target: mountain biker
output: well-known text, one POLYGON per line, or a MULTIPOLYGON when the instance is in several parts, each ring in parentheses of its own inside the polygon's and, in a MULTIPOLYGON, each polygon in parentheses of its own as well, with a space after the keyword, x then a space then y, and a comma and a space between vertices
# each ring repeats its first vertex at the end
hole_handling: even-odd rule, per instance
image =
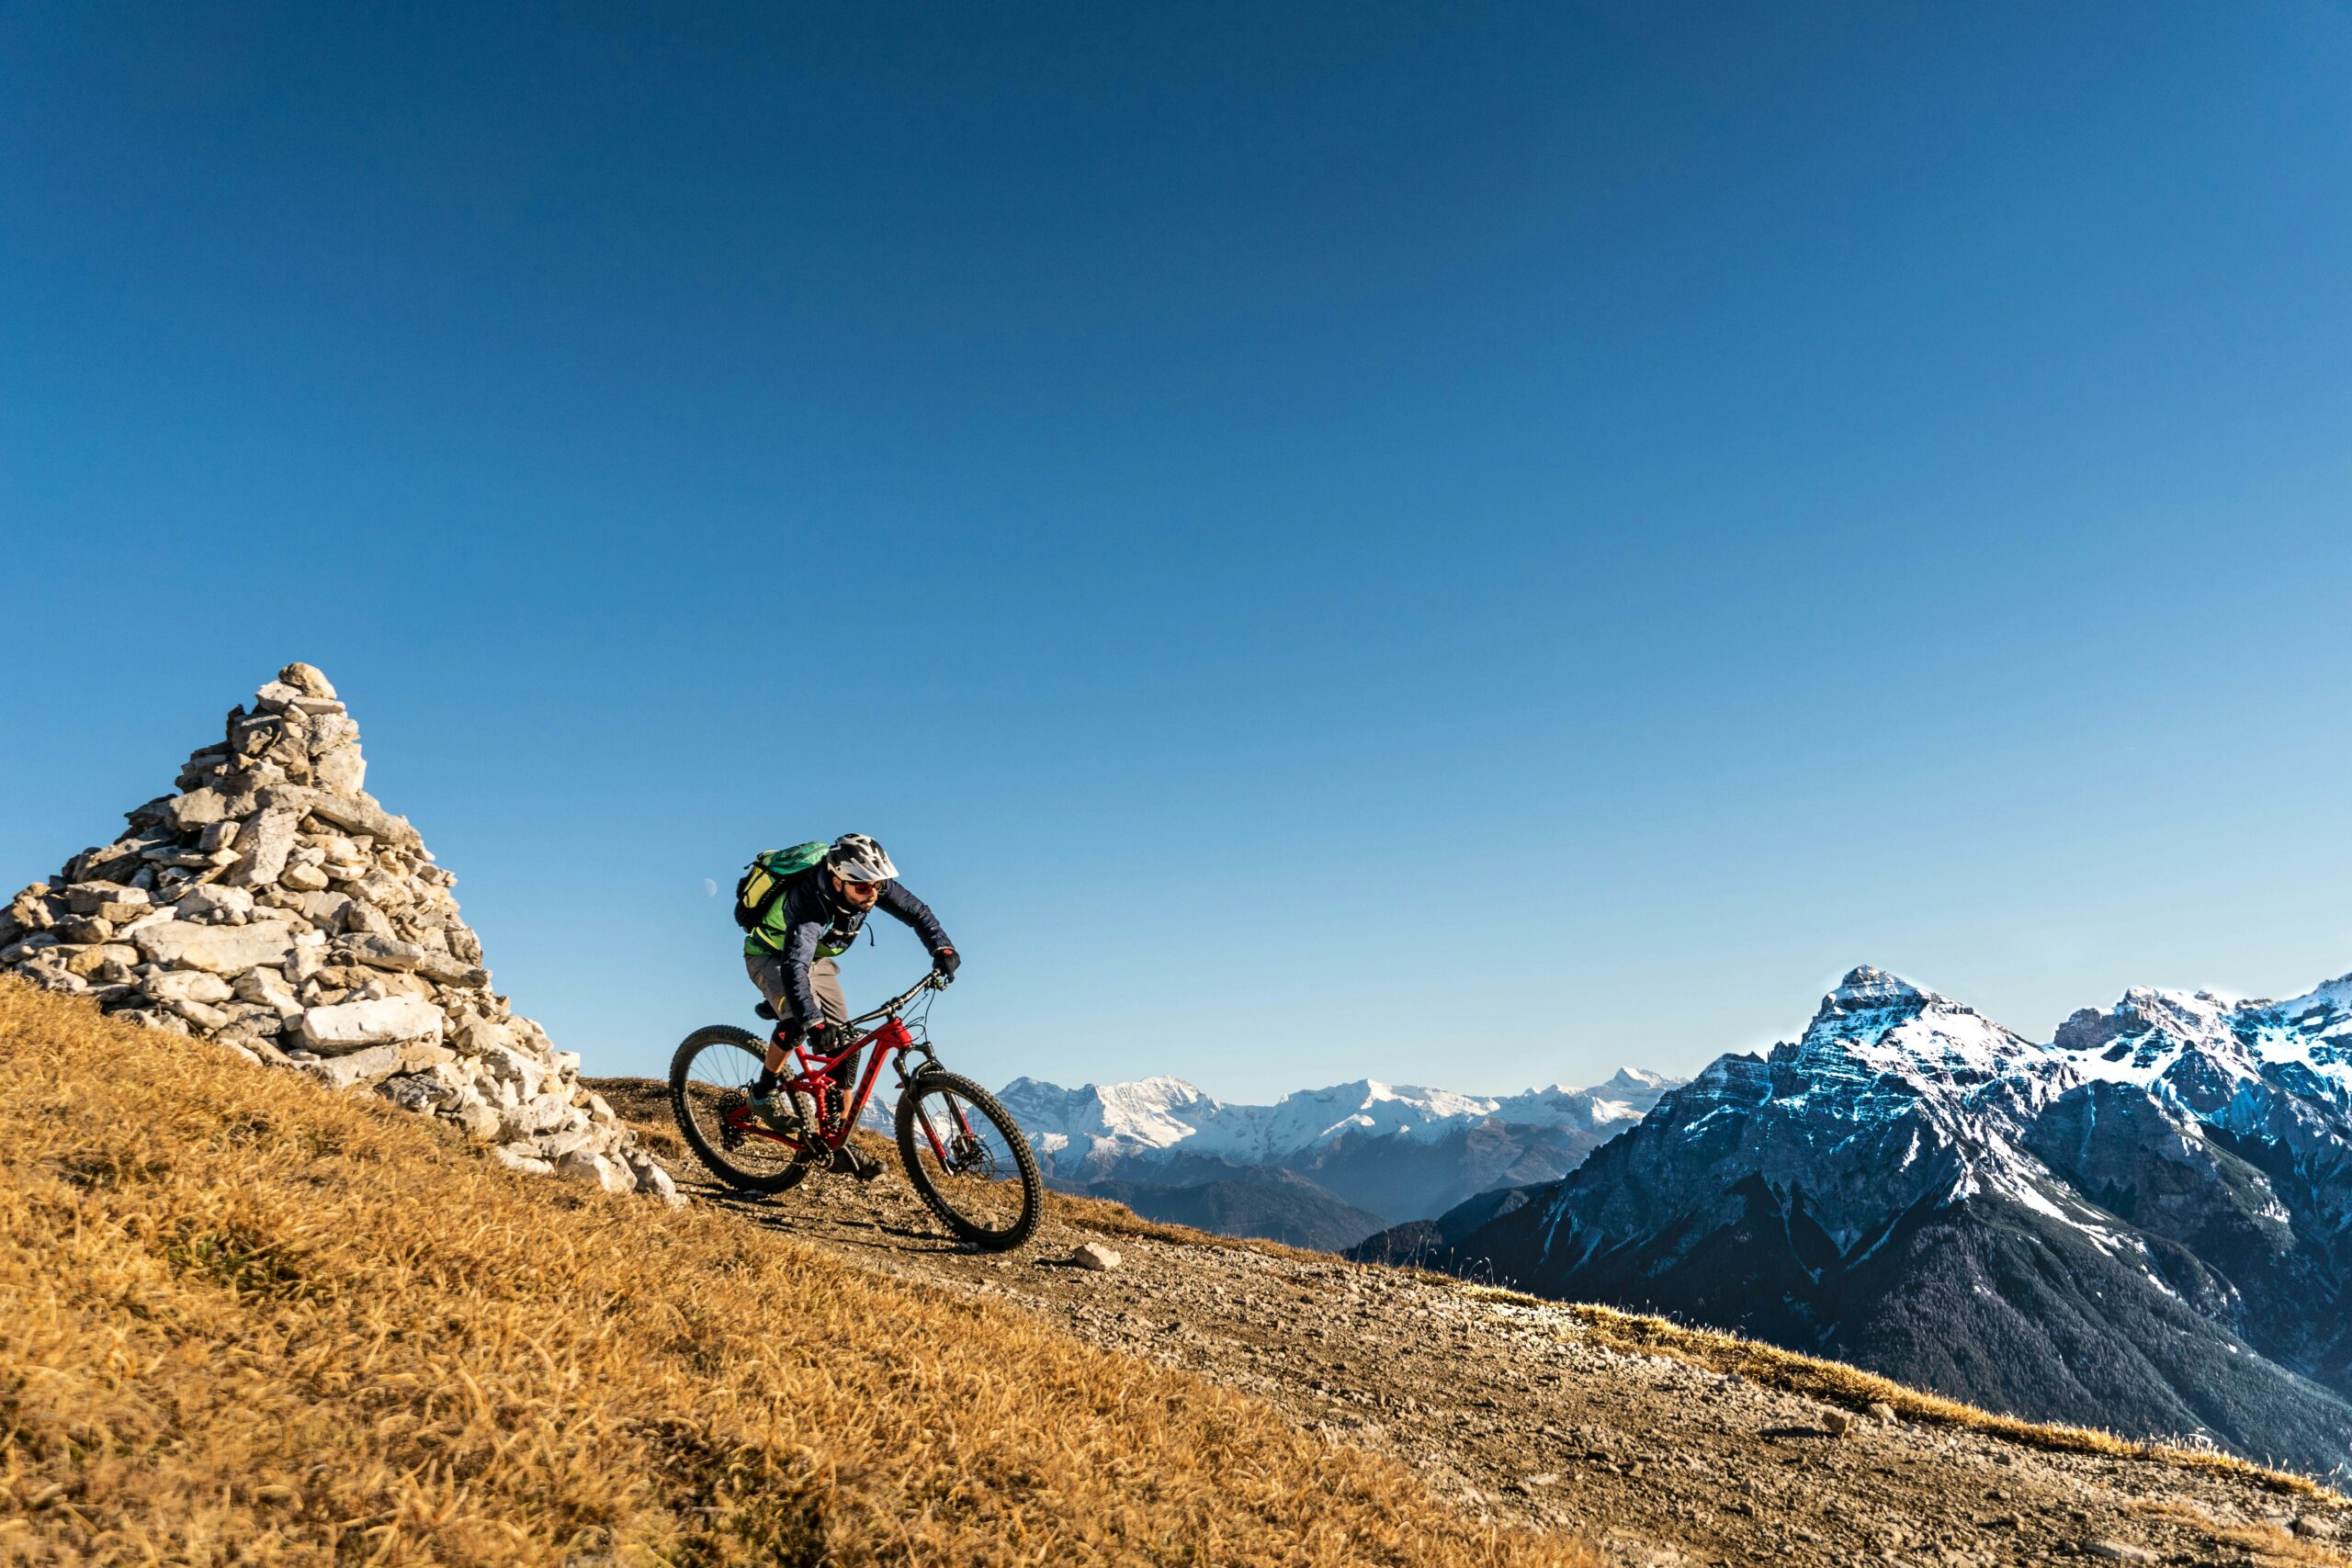
MULTIPOLYGON (((786 878, 764 919, 747 932, 743 950, 748 975, 773 1010, 780 1026, 748 1099, 751 1110, 772 1127, 791 1133, 794 1112, 777 1086, 790 1046, 798 1043, 821 1057, 840 1049, 834 1032, 848 1018, 835 958, 852 945, 867 914, 878 907, 917 931, 943 979, 952 979, 962 960, 931 909, 897 882, 897 870, 881 845, 866 835, 852 833, 835 840, 820 862, 786 878)), ((834 1081, 846 1086, 855 1082, 854 1056, 833 1067, 834 1081)))

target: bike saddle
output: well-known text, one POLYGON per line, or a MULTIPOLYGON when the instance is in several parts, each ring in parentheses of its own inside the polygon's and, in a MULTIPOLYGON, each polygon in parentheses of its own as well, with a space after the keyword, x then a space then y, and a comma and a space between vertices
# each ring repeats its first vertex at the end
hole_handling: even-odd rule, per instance
POLYGON ((755 1016, 763 1020, 773 1021, 776 1021, 776 1014, 772 1005, 764 1000, 754 1008, 755 1016))

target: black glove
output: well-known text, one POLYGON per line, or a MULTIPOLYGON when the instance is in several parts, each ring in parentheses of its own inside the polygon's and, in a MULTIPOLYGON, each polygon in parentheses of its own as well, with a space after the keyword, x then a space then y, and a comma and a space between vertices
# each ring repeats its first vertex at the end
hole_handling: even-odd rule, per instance
POLYGON ((834 1026, 830 1021, 820 1019, 804 1029, 799 1043, 808 1052, 818 1056, 829 1056, 836 1054, 838 1048, 835 1043, 834 1026))
POLYGON ((952 980, 962 961, 959 954, 952 948, 942 950, 933 955, 934 970, 944 983, 952 980))

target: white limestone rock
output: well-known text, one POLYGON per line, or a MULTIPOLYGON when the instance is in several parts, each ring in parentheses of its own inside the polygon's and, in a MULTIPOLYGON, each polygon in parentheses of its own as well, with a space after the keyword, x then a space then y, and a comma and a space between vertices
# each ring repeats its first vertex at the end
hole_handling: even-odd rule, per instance
POLYGON ((298 906, 301 912, 313 925, 329 931, 340 931, 343 928, 345 914, 353 902, 348 895, 340 892, 313 890, 301 892, 298 906))
POLYGON ((553 1094, 543 1094, 526 1100, 505 1111, 503 1121, 508 1142, 573 1127, 581 1118, 565 1098, 553 1094))
POLYGON ((316 758, 313 764, 313 775, 320 786, 339 795, 356 796, 363 792, 367 763, 359 747, 355 743, 334 747, 316 758))
POLYGON ((415 970, 424 962, 424 951, 417 945, 389 935, 363 934, 345 938, 331 950, 347 962, 381 969, 415 970))
POLYGON ((334 701, 337 695, 334 686, 318 668, 306 662, 296 661, 284 666, 277 675, 277 680, 305 696, 334 701))
POLYGON ((1097 1242, 1090 1241, 1080 1244, 1063 1260, 1066 1266, 1091 1271, 1110 1271, 1121 1269, 1124 1260, 1121 1252, 1097 1242))
POLYGON ((274 807, 247 822, 237 837, 233 852, 237 858, 227 877, 233 886, 274 885, 281 875, 294 845, 299 816, 295 810, 274 807))
POLYGON ((256 901, 253 893, 244 887, 222 886, 217 883, 200 885, 189 889, 176 900, 175 905, 181 919, 220 924, 242 924, 249 920, 255 911, 256 901))
POLYGON ((607 1192, 616 1194, 635 1191, 635 1180, 625 1168, 603 1156, 583 1150, 576 1150, 562 1156, 554 1166, 558 1174, 594 1183, 607 1192))
POLYGON ((479 1142, 491 1142, 499 1136, 503 1126, 503 1119, 497 1111, 477 1100, 471 1103, 460 1104, 452 1117, 469 1137, 479 1142))
POLYGON ((195 968, 224 976, 236 975, 255 967, 282 965, 294 953, 294 930, 281 920, 257 921, 243 926, 209 926, 175 919, 150 926, 142 924, 118 934, 131 935, 147 961, 173 968, 195 968))
POLYGON ((401 1069, 401 1049, 397 1044, 381 1044, 331 1056, 322 1056, 299 1063, 302 1069, 334 1089, 345 1090, 374 1087, 401 1069))
POLYGON ((303 694, 296 688, 280 681, 275 681, 266 683, 255 692, 255 706, 266 712, 283 713, 303 694))
POLYGON ((522 1100, 536 1099, 548 1074, 541 1063, 515 1046, 492 1042, 477 1047, 475 1052, 488 1074, 493 1080, 513 1085, 522 1100))
POLYGON ((232 992, 241 1000, 269 1009, 283 1021, 298 1017, 304 1010, 295 997, 292 987, 282 970, 266 967, 258 967, 237 976, 232 992))
POLYGON ((640 1149, 630 1147, 624 1150, 620 1157, 634 1179, 637 1191, 658 1199, 672 1207, 684 1207, 687 1200, 677 1190, 673 1178, 650 1155, 640 1149))
POLYGON ((165 1004, 166 1009, 198 1028, 215 1034, 226 1029, 232 1021, 231 1015, 221 1010, 188 998, 176 998, 165 1004))
POLYGON ((405 818, 392 816, 365 792, 326 791, 314 792, 309 802, 310 813, 349 831, 371 835, 378 842, 402 848, 421 847, 420 838, 405 818))
POLYGON ((219 788, 205 786, 188 792, 172 800, 165 809, 173 825, 183 831, 221 822, 228 817, 226 795, 219 788))
POLYGON ((144 888, 108 882, 86 882, 69 886, 63 891, 66 907, 73 914, 84 916, 102 916, 111 909, 125 908, 145 909, 151 903, 150 894, 144 888))
POLYGON ((355 896, 344 908, 342 923, 346 933, 379 936, 390 939, 397 938, 390 918, 378 905, 355 896))
POLYGON ((233 994, 231 983, 215 974, 198 970, 157 972, 145 977, 138 986, 141 995, 153 1001, 164 1004, 186 1001, 211 1004, 229 1000, 233 994))
POLYGON ((311 1049, 323 1053, 350 1051, 361 1047, 425 1038, 437 1042, 445 1023, 440 1010, 424 998, 405 996, 312 1007, 302 1012, 301 1035, 311 1049))

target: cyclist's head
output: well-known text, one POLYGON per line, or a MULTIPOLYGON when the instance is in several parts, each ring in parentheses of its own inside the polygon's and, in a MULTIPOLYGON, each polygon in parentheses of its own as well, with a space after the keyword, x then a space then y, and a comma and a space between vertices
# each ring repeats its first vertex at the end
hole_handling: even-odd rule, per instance
POLYGON ((863 834, 847 834, 837 840, 828 852, 825 863, 842 897, 857 908, 870 908, 878 897, 881 884, 896 878, 897 871, 887 853, 876 840, 863 834))

